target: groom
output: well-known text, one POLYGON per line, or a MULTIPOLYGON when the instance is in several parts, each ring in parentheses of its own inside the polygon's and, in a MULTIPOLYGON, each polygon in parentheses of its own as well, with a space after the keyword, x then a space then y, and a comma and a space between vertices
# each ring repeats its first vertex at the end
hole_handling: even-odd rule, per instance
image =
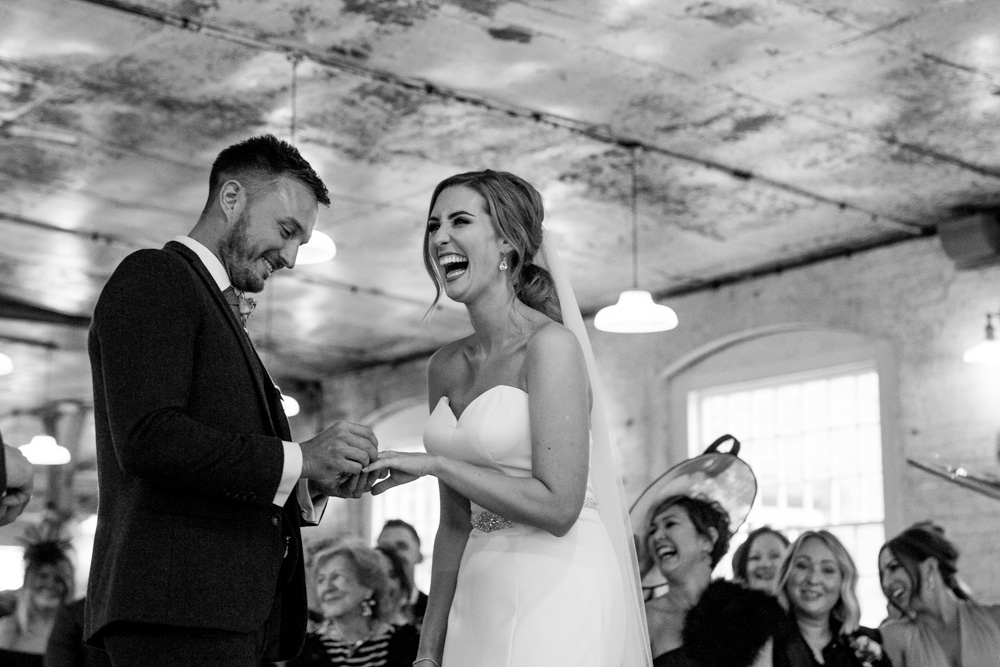
POLYGON ((299 651, 305 633, 306 605, 300 524, 314 522, 313 499, 322 494, 357 498, 370 486, 360 469, 377 458, 377 442, 369 427, 340 421, 310 440, 293 443, 278 391, 261 362, 242 325, 236 294, 261 291, 272 272, 293 267, 299 246, 309 240, 318 216, 318 205, 331 203, 324 183, 294 147, 267 134, 223 149, 212 166, 207 203, 190 235, 178 237, 159 250, 141 250, 124 259, 107 283, 96 306, 88 341, 94 385, 100 501, 87 601, 85 634, 89 643, 104 646, 114 666, 258 666, 264 661, 288 660, 299 651))

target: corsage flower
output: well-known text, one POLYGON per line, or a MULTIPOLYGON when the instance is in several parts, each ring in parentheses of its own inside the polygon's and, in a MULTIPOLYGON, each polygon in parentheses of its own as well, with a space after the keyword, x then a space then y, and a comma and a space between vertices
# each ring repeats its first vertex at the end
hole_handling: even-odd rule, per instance
POLYGON ((883 653, 881 645, 876 641, 865 635, 858 634, 850 638, 849 644, 856 656, 864 667, 873 667, 882 660, 883 653))

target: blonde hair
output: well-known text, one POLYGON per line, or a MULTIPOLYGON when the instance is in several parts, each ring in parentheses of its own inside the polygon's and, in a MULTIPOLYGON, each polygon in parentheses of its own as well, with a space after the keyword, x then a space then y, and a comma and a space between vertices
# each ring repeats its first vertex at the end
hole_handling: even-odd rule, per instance
POLYGON ((837 563, 842 576, 839 599, 830 612, 833 617, 841 623, 840 634, 849 634, 857 630, 860 624, 860 606, 856 593, 856 586, 858 578, 858 570, 851 556, 841 542, 831 533, 825 530, 805 531, 794 541, 781 565, 776 586, 776 595, 780 604, 794 616, 795 612, 792 608, 785 589, 793 566, 800 554, 806 541, 813 539, 818 540, 831 551, 837 563))

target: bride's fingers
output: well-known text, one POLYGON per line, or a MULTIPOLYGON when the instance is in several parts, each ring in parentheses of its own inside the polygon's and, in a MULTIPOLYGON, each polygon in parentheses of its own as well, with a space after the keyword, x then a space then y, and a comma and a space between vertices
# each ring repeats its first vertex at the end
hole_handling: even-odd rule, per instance
POLYGON ((399 480, 392 477, 389 478, 374 485, 371 490, 371 494, 375 496, 379 495, 403 483, 399 480))
POLYGON ((392 467, 392 457, 388 457, 386 458, 381 458, 378 460, 371 463, 362 469, 362 473, 369 473, 382 470, 387 469, 392 467))

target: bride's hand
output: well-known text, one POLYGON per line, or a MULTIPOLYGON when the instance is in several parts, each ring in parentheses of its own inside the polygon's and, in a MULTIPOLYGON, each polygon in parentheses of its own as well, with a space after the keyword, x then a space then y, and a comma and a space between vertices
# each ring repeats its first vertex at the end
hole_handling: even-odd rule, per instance
POLYGON ((410 453, 390 451, 379 452, 379 459, 363 469, 363 473, 370 473, 386 470, 392 471, 387 479, 376 484, 371 490, 372 495, 378 495, 396 486, 411 482, 430 473, 436 457, 430 454, 420 453, 410 453))

